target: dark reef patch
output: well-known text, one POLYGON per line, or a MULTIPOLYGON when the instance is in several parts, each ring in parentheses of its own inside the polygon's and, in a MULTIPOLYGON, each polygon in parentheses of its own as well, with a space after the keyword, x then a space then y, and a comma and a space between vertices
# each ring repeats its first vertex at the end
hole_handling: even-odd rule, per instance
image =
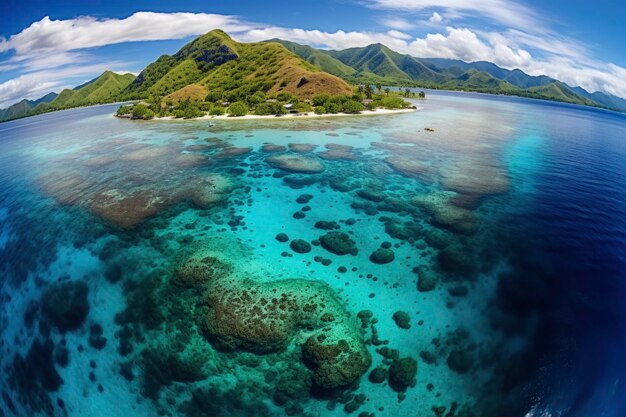
POLYGON ((319 240, 323 248, 334 254, 339 255, 343 255, 350 254, 355 256, 358 254, 358 250, 356 246, 356 242, 349 237, 346 233, 340 232, 330 232, 326 234, 321 236, 319 240))
POLYGON ((60 331, 65 332, 79 329, 83 324, 89 312, 89 304, 87 298, 89 290, 87 284, 81 281, 76 281, 59 284, 54 284, 46 290, 42 298, 42 312, 44 317, 49 323, 60 331))
POLYGON ((49 340, 35 340, 29 350, 25 357, 18 355, 15 356, 8 372, 9 378, 9 385, 14 391, 22 404, 26 405, 34 412, 42 412, 49 415, 53 415, 53 405, 49 395, 50 392, 57 391, 64 381, 55 369, 53 356, 54 344, 49 340))

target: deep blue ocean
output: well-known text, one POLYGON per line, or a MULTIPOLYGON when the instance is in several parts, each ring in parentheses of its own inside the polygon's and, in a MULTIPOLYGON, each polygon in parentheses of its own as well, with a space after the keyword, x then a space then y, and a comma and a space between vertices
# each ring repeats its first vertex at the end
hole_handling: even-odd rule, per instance
POLYGON ((412 113, 369 116, 215 121, 133 121, 114 118, 116 104, 58 112, 0 124, 0 416, 345 416, 521 416, 624 417, 626 410, 626 115, 598 109, 510 97, 431 91, 412 113))

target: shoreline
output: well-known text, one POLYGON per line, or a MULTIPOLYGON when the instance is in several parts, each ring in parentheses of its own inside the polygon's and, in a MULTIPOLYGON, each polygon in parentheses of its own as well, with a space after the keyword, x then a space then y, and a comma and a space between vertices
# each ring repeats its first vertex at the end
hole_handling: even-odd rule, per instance
POLYGON ((421 110, 421 108, 402 109, 387 109, 365 110, 355 114, 353 113, 316 114, 312 112, 308 113, 286 114, 280 116, 270 115, 258 115, 250 114, 243 116, 236 117, 225 115, 207 115, 195 118, 183 119, 185 118, 176 118, 172 116, 160 117, 162 118, 156 117, 147 121, 200 121, 223 120, 254 120, 265 119, 270 120, 293 119, 301 119, 350 116, 372 116, 394 114, 400 114, 413 112, 421 110))

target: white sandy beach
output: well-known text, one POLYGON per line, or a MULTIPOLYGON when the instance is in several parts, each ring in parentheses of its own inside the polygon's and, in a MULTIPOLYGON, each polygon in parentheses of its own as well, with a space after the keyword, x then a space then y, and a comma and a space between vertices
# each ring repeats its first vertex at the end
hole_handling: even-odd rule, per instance
POLYGON ((420 110, 419 106, 418 108, 402 109, 388 109, 366 110, 356 114, 350 113, 320 114, 316 114, 312 112, 308 113, 286 114, 280 116, 270 115, 258 115, 250 114, 243 116, 236 117, 225 115, 207 115, 197 118, 184 119, 171 116, 151 119, 151 120, 168 121, 191 121, 214 120, 235 120, 268 119, 292 119, 336 117, 347 116, 370 116, 394 114, 407 113, 420 110))

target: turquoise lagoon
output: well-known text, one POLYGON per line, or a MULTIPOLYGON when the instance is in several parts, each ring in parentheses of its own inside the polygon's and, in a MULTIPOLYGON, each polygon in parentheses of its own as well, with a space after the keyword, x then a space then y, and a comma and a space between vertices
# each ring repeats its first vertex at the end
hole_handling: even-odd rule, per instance
POLYGON ((626 343, 623 300, 626 259, 625 119, 622 115, 581 107, 471 94, 431 93, 416 112, 395 115, 306 119, 218 120, 212 128, 204 121, 129 121, 114 118, 115 105, 64 111, 0 125, 0 320, 2 361, 0 415, 337 416, 622 415, 625 364, 619 353, 626 343))

